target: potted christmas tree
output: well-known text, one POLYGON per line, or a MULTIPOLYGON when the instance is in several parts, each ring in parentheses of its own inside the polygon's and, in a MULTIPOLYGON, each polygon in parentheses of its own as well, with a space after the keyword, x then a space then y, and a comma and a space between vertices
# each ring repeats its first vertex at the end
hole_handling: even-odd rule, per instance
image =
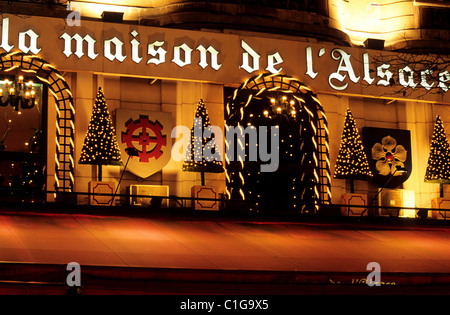
POLYGON ((196 172, 201 173, 201 185, 196 185, 192 187, 191 194, 193 198, 193 207, 197 210, 219 210, 219 202, 210 200, 200 200, 203 198, 218 199, 219 195, 216 187, 209 186, 205 185, 205 173, 220 173, 224 172, 223 165, 221 161, 221 155, 213 132, 209 132, 205 133, 211 125, 206 107, 204 102, 201 98, 196 109, 193 126, 191 130, 191 140, 187 150, 183 165, 183 171, 196 172), (210 135, 205 137, 208 133, 210 135))
MULTIPOLYGON (((341 179, 348 179, 350 182, 350 193, 346 193, 342 195, 342 203, 348 205, 352 205, 367 206, 367 194, 355 194, 354 189, 354 180, 369 180, 373 175, 370 170, 367 157, 364 151, 363 145, 352 114, 349 108, 347 111, 342 134, 339 152, 336 162, 334 178, 341 179)), ((364 207, 342 207, 341 212, 344 215, 354 215, 359 216, 364 211, 364 207)))
MULTIPOLYGON (((428 161, 425 176, 425 182, 432 183, 439 183, 440 187, 440 197, 432 199, 432 204, 433 208, 450 208, 450 198, 444 198, 444 184, 450 183, 450 146, 446 136, 443 122, 438 114, 434 127, 428 161)), ((434 218, 438 218, 443 219, 450 218, 450 214, 448 214, 444 211, 431 211, 431 216, 434 218)))
POLYGON ((111 117, 108 111, 105 97, 100 87, 95 101, 92 115, 88 126, 88 130, 86 135, 79 160, 79 164, 83 164, 96 165, 98 172, 97 181, 93 181, 89 182, 90 204, 99 205, 110 205, 115 189, 115 182, 102 182, 102 165, 113 165, 122 166, 120 150, 117 142, 115 129, 112 123, 111 117), (97 196, 94 194, 111 194, 111 196, 97 196))

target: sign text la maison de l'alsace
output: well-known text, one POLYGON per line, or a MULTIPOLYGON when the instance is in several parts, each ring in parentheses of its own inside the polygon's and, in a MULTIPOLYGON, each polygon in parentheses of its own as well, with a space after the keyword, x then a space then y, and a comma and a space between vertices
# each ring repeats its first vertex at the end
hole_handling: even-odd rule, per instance
MULTIPOLYGON (((361 91, 362 87, 392 88, 393 83, 400 88, 429 90, 438 88, 442 95, 450 89, 450 72, 446 69, 423 69, 417 70, 411 65, 405 64, 394 66, 389 61, 394 55, 383 57, 383 61, 379 61, 379 52, 369 51, 378 54, 376 63, 367 50, 352 48, 338 48, 331 46, 302 42, 252 37, 240 37, 236 35, 145 27, 133 25, 113 24, 88 21, 81 23, 85 26, 69 26, 62 24, 62 19, 33 17, 28 19, 23 19, 13 16, 3 16, 0 51, 9 52, 16 50, 40 56, 62 70, 70 71, 87 70, 109 73, 177 79, 200 80, 204 81, 239 84, 252 75, 264 71, 289 74, 310 85, 313 89, 348 92, 361 91)), ((374 89, 364 92, 378 94, 374 89)))

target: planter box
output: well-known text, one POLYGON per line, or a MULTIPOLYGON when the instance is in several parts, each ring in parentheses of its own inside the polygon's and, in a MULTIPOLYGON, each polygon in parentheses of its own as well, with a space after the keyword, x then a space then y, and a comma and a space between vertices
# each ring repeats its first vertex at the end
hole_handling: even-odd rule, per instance
POLYGON ((138 206, 159 208, 163 207, 167 208, 169 204, 168 198, 156 198, 159 197, 169 197, 169 186, 159 185, 129 185, 130 205, 134 206, 138 206))
MULTIPOLYGON (((432 208, 437 209, 450 209, 450 198, 445 198, 440 197, 432 199, 431 205, 432 203, 432 208)), ((432 210, 428 212, 428 217, 433 219, 446 220, 450 220, 450 211, 432 210)))
MULTIPOLYGON (((367 194, 346 193, 341 196, 341 204, 349 205, 349 207, 342 206, 341 209, 341 215, 344 216, 361 216, 361 215, 366 208, 367 207, 364 207, 368 205, 367 201, 368 199, 367 194), (365 206, 363 207, 351 207, 351 205, 361 206, 365 206)), ((364 216, 368 216, 369 209, 367 209, 364 214, 364 216)))
POLYGON ((415 218, 417 214, 417 211, 413 209, 399 209, 400 207, 404 207, 415 208, 415 194, 413 190, 395 189, 379 189, 380 193, 378 195, 378 205, 383 208, 379 208, 378 216, 400 217, 404 217, 415 218))
POLYGON ((205 198, 220 199, 220 196, 216 187, 210 186, 206 186, 196 185, 191 188, 191 194, 192 198, 195 198, 192 202, 192 207, 196 210, 205 210, 218 211, 220 202, 219 200, 201 200, 196 198, 205 198))
POLYGON ((89 197, 89 204, 99 206, 111 206, 112 199, 115 192, 116 184, 115 182, 97 181, 90 181, 88 184, 90 196, 89 197), (94 195, 97 194, 109 194, 104 196, 102 195, 94 195))

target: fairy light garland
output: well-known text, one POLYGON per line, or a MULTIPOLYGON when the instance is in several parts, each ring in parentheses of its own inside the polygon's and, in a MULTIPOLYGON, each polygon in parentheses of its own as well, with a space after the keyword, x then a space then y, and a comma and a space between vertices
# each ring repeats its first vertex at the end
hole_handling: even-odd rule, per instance
POLYGON ((64 78, 53 65, 38 56, 18 51, 0 54, 0 71, 8 72, 17 68, 24 72, 33 74, 40 81, 48 84, 49 90, 55 99, 56 119, 57 131, 56 138, 55 169, 54 177, 55 181, 55 189, 58 191, 73 191, 74 183, 74 164, 65 162, 68 156, 72 157, 74 150, 74 143, 73 139, 75 135, 73 121, 74 121, 75 111, 73 104, 72 94, 68 85, 64 78), (59 145, 66 142, 69 144, 59 145))
MULTIPOLYGON (((226 105, 226 114, 225 125, 258 128, 264 126, 279 128, 279 146, 276 148, 280 154, 281 174, 271 179, 270 174, 264 174, 258 171, 258 167, 262 162, 258 160, 252 163, 248 152, 250 139, 244 143, 236 141, 236 147, 245 146, 245 161, 240 160, 240 154, 232 161, 226 160, 227 198, 237 201, 241 200, 246 202, 250 209, 257 211, 264 208, 270 200, 264 187, 270 186, 269 181, 286 178, 273 187, 271 194, 276 195, 282 189, 283 201, 287 206, 304 212, 317 211, 318 203, 326 203, 331 200, 328 149, 328 131, 326 119, 320 103, 310 89, 294 78, 278 74, 260 74, 253 78, 247 79, 239 88, 234 91, 226 105), (286 177, 282 172, 289 172, 289 167, 293 173, 286 177), (307 172, 298 171, 304 168, 313 171, 307 172), (315 210, 310 209, 312 203, 315 210)), ((230 146, 226 143, 228 151, 230 146)))
POLYGON ((122 165, 120 150, 117 142, 115 129, 113 125, 111 117, 108 111, 106 102, 103 91, 99 88, 91 117, 79 160, 79 164, 99 165, 99 179, 101 182, 101 165, 122 165))
POLYGON ((364 150, 360 136, 353 116, 349 108, 347 110, 338 156, 336 160, 336 164, 334 176, 335 178, 344 179, 367 179, 373 176, 369 166, 368 160, 364 150))
POLYGON ((200 172, 202 175, 202 185, 205 185, 204 173, 220 173, 224 172, 222 161, 219 159, 208 157, 203 153, 207 150, 210 152, 214 153, 214 156, 221 156, 221 152, 219 150, 213 132, 210 138, 204 137, 204 130, 211 126, 207 108, 202 98, 197 105, 194 120, 193 127, 191 130, 191 141, 186 152, 186 154, 183 165, 183 171, 196 172, 200 172), (196 133, 196 130, 201 132, 196 133))
POLYGON ((450 147, 445 131, 443 122, 440 116, 438 115, 435 123, 431 143, 430 151, 425 175, 425 182, 435 183, 446 184, 450 183, 450 147))

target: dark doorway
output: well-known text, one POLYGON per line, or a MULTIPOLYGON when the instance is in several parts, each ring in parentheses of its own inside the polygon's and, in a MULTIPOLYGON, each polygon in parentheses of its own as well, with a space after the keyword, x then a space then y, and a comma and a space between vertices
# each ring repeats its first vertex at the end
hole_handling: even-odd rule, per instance
MULTIPOLYGON (((276 82, 271 86, 266 83, 263 88, 251 89, 225 89, 225 97, 228 101, 225 112, 227 126, 241 126, 245 128, 253 128, 259 142, 263 133, 267 129, 265 136, 269 142, 271 128, 277 128, 278 136, 277 150, 279 164, 275 172, 261 172, 261 165, 266 163, 259 154, 256 161, 251 158, 250 150, 256 150, 260 153, 261 146, 260 142, 256 144, 252 140, 250 129, 246 129, 245 138, 241 136, 241 142, 245 143, 245 159, 239 160, 236 154, 230 157, 226 164, 227 176, 227 195, 230 200, 238 200, 251 211, 280 213, 287 212, 315 212, 318 204, 329 201, 325 186, 329 184, 327 175, 329 170, 326 166, 327 145, 320 145, 328 140, 320 126, 321 122, 318 116, 314 115, 316 103, 309 94, 294 90, 273 88, 276 82)), ((230 140, 227 134, 227 142, 231 141, 232 145, 243 145, 235 138, 230 140)))
POLYGON ((45 85, 37 82, 36 78, 19 74, 15 76, 7 75, 0 75, 0 87, 1 91, 0 106, 0 194, 2 201, 11 202, 41 202, 45 201, 46 180, 47 148, 47 89, 45 85), (29 91, 33 91, 31 96, 29 91))

